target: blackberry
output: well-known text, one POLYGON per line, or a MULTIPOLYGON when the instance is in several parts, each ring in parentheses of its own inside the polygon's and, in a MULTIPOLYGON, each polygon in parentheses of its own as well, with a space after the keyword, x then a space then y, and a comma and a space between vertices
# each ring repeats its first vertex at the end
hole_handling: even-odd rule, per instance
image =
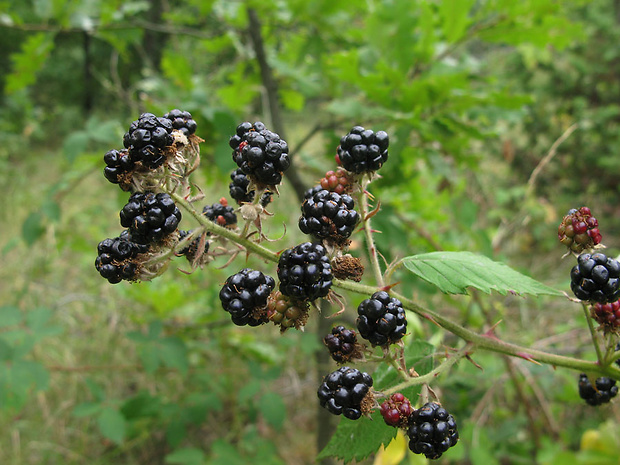
POLYGON ((225 198, 221 198, 219 202, 212 205, 208 205, 203 208, 203 215, 213 222, 214 222, 223 227, 235 227, 237 223, 237 217, 233 208, 229 206, 227 201, 225 198))
POLYGON ((456 422, 452 415, 447 412, 441 405, 435 402, 428 402, 419 409, 414 411, 410 417, 407 434, 409 438, 409 449, 414 453, 419 454, 423 454, 429 459, 438 459, 445 452, 456 444, 459 438, 456 422))
POLYGON ((580 253, 599 244, 602 239, 598 225, 597 219, 593 217, 588 207, 582 207, 579 209, 571 209, 564 217, 558 229, 558 237, 561 243, 568 247, 573 253, 580 253))
POLYGON ((170 120, 166 118, 159 118, 151 113, 142 113, 138 120, 132 122, 128 131, 123 138, 124 147, 128 149, 134 161, 140 161, 146 167, 150 169, 154 169, 162 165, 166 159, 166 148, 172 146, 174 139, 171 133, 173 128, 170 120))
POLYGON ((380 412, 386 424, 395 427, 407 427, 409 422, 409 417, 413 414, 414 410, 409 400, 401 393, 393 394, 385 401, 380 405, 380 412))
POLYGON ((171 197, 165 193, 154 193, 149 191, 142 193, 134 193, 120 212, 120 221, 122 226, 128 228, 133 241, 142 244, 148 244, 161 242, 176 230, 182 216, 171 197))
POLYGON ((322 188, 340 194, 344 194, 350 192, 352 187, 351 183, 348 177, 347 172, 343 169, 338 169, 335 171, 328 171, 323 179, 321 179, 319 183, 322 188))
POLYGON ((396 342, 402 338, 405 334, 407 324, 404 310, 401 302, 397 299, 390 297, 388 293, 384 291, 380 291, 373 294, 370 299, 367 299, 361 302, 358 307, 358 316, 356 324, 361 336, 366 339, 374 345, 383 346, 396 342))
POLYGON ((354 201, 348 194, 342 194, 342 195, 323 189, 314 192, 312 196, 306 197, 301 208, 302 215, 299 220, 299 227, 302 232, 306 234, 310 234, 317 238, 332 241, 337 245, 341 245, 345 244, 352 233, 360 218, 358 213, 354 209, 354 201))
POLYGON ((370 390, 373 384, 373 380, 371 376, 354 368, 344 366, 326 376, 318 389, 317 393, 321 406, 325 408, 331 413, 337 415, 343 414, 347 419, 356 420, 368 409, 366 400, 372 397, 370 390))
POLYGON ((385 131, 379 131, 375 133, 360 126, 354 126, 348 134, 341 138, 339 146, 337 150, 337 159, 342 166, 346 170, 357 174, 376 171, 381 168, 388 158, 389 137, 385 131))
POLYGON ((308 319, 309 313, 309 306, 307 302, 298 301, 284 295, 279 291, 275 291, 270 296, 268 303, 268 319, 277 325, 280 325, 281 332, 285 332, 288 328, 302 329, 305 325, 308 319))
POLYGON ((301 301, 311 301, 327 295, 331 287, 333 278, 330 263, 323 245, 306 242, 286 250, 280 256, 277 272, 280 283, 279 288, 282 294, 301 301))
POLYGON ((229 277, 220 291, 219 296, 222 305, 225 310, 230 313, 232 320, 235 325, 242 326, 246 325, 253 326, 257 326, 267 322, 267 304, 268 298, 275 285, 275 281, 271 276, 265 275, 259 271, 246 268, 229 277))
POLYGON ((605 332, 614 332, 616 333, 620 331, 620 300, 616 300, 616 301, 604 304, 602 303, 595 303, 591 308, 591 315, 593 319, 599 323, 605 332))
POLYGON ((237 127, 235 135, 231 137, 229 144, 233 151, 233 160, 252 181, 259 186, 275 186, 281 182, 283 172, 287 170, 290 165, 287 143, 276 134, 265 128, 264 124, 260 122, 253 123, 244 122, 237 127))
MULTIPOLYGON (((231 197, 240 205, 244 203, 250 203, 254 200, 255 194, 255 190, 248 190, 250 181, 246 174, 239 168, 230 173, 231 181, 229 185, 229 192, 231 197)), ((259 202, 261 206, 266 207, 272 200, 273 194, 268 190, 263 193, 259 202)))
POLYGON ((187 111, 182 111, 178 109, 174 109, 169 112, 162 117, 171 121, 172 128, 178 130, 186 136, 190 136, 196 132, 197 124, 195 120, 192 117, 191 113, 187 111))
POLYGON ((352 358, 356 358, 361 356, 360 346, 357 343, 357 339, 356 332, 343 326, 337 326, 332 329, 331 333, 324 337, 323 342, 327 347, 333 360, 339 363, 348 363, 352 358))
POLYGON ((135 259, 138 254, 143 253, 143 246, 135 243, 129 239, 127 234, 122 234, 118 237, 105 239, 99 243, 97 247, 98 255, 95 261, 95 266, 100 275, 105 278, 112 284, 117 284, 123 280, 134 281, 138 278, 138 263, 135 259))
MULTIPOLYGON (((204 240, 204 246, 200 245, 201 238, 199 237, 194 239, 189 243, 185 245, 182 249, 176 251, 176 256, 185 256, 190 263, 193 263, 199 255, 208 253, 210 245, 209 241, 204 240), (202 247, 202 251, 198 250, 202 247)), ((179 230, 179 242, 186 238, 192 231, 179 230)))
POLYGON ((608 303, 620 299, 620 262, 601 253, 582 253, 577 260, 577 264, 571 269, 571 289, 577 298, 584 301, 590 301, 602 303, 608 303))
POLYGON ((104 169, 104 175, 107 180, 114 184, 119 184, 121 188, 126 191, 129 190, 131 183, 131 173, 135 167, 135 163, 130 155, 128 150, 111 150, 106 152, 103 158, 106 165, 104 169))
POLYGON ((586 401, 586 403, 592 406, 597 406, 608 402, 618 394, 618 388, 616 385, 616 380, 606 377, 600 377, 596 379, 594 387, 585 373, 581 373, 579 376, 579 381, 578 385, 580 397, 586 401))

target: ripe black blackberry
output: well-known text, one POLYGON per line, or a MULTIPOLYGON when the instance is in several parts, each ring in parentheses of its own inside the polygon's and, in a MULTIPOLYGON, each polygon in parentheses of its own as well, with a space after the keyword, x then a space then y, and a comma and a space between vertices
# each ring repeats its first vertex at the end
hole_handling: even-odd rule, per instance
POLYGON ((124 147, 128 149, 134 161, 139 161, 146 167, 150 169, 154 169, 160 166, 165 162, 167 155, 165 149, 172 146, 174 139, 171 133, 173 128, 170 120, 166 118, 159 118, 151 113, 142 113, 138 120, 132 122, 128 131, 123 138, 124 147))
POLYGON ((394 343, 401 339, 405 335, 407 325, 405 313, 401 302, 397 299, 390 297, 388 293, 384 291, 380 291, 373 294, 370 299, 367 299, 361 302, 358 307, 358 316, 356 324, 361 336, 366 339, 374 345, 383 346, 394 343))
POLYGON ((231 137, 229 143, 233 151, 233 160, 258 187, 267 186, 274 186, 281 183, 283 172, 287 170, 290 165, 287 143, 279 137, 279 135, 268 130, 262 122, 250 123, 245 121, 237 127, 235 135, 231 137))
POLYGON ((119 184, 121 188, 126 191, 129 190, 131 183, 131 173, 135 167, 135 163, 130 155, 128 150, 111 150, 106 152, 103 158, 106 165, 104 169, 104 175, 107 180, 114 184, 119 184))
POLYGON ((149 244, 161 242, 176 230, 182 216, 180 211, 170 196, 165 193, 155 193, 147 191, 143 193, 134 193, 120 212, 120 221, 122 226, 128 228, 131 235, 132 240, 141 244, 149 244))
POLYGON ((373 384, 373 380, 371 376, 354 368, 344 366, 326 376, 318 389, 317 393, 321 406, 325 408, 331 413, 337 415, 343 414, 347 419, 356 420, 360 418, 362 414, 367 412, 372 401, 372 395, 369 391, 373 384))
POLYGON ((229 206, 227 201, 225 198, 221 198, 219 202, 212 205, 208 205, 203 208, 203 215, 213 222, 214 222, 223 227, 235 227, 237 223, 237 217, 234 211, 234 208, 229 206))
POLYGON ((327 347, 333 360, 339 363, 345 363, 356 357, 360 357, 361 355, 360 347, 357 343, 357 339, 356 332, 343 326, 337 326, 332 329, 331 333, 324 337, 323 342, 327 347))
POLYGON ((451 447, 457 444, 459 437, 456 423, 452 415, 447 412, 441 405, 435 402, 428 402, 419 409, 414 411, 410 416, 407 434, 409 438, 409 449, 416 454, 423 454, 429 459, 437 459, 451 447))
MULTIPOLYGON (((231 181, 229 185, 229 192, 232 198, 240 205, 243 203, 250 203, 254 200, 255 194, 255 190, 248 190, 250 180, 244 172, 239 168, 230 173, 231 181)), ((267 190, 262 195, 259 203, 262 207, 266 207, 272 200, 273 194, 267 190)))
POLYGON ((319 239, 324 239, 332 242, 337 245, 344 245, 352 233, 360 218, 355 208, 353 198, 346 194, 341 194, 322 189, 314 191, 312 195, 306 197, 301 207, 302 215, 299 220, 299 229, 306 234, 310 234, 319 239))
POLYGON ((571 289, 577 298, 584 301, 588 301, 604 303, 612 302, 620 298, 620 262, 601 253, 582 253, 577 260, 577 264, 571 269, 571 289))
POLYGON ((219 296, 223 309, 230 313, 232 320, 235 325, 242 326, 246 325, 255 326, 268 322, 267 313, 267 303, 269 296, 275 285, 275 281, 271 276, 265 275, 259 271, 246 268, 229 277, 220 291, 219 296))
POLYGON ((596 379, 594 387, 585 373, 581 373, 579 377, 579 382, 578 384, 580 397, 586 401, 586 403, 592 406, 597 406, 608 402, 618 394, 618 388, 616 385, 616 380, 606 377, 600 377, 596 379))
POLYGON ((342 167, 349 171, 357 174, 361 173, 378 171, 388 158, 388 153, 389 139, 388 134, 384 131, 379 131, 375 133, 360 126, 354 126, 348 134, 341 138, 339 146, 337 150, 337 157, 342 167))
POLYGON ((135 243, 129 239, 127 234, 122 234, 118 237, 105 239, 98 244, 98 255, 95 261, 95 266, 100 275, 105 278, 112 284, 117 284, 123 280, 134 281, 138 278, 139 263, 134 258, 144 251, 143 246, 135 243))
POLYGON ((303 301, 311 301, 327 295, 331 287, 333 279, 330 262, 325 249, 322 245, 306 242, 281 252, 277 271, 280 282, 279 290, 285 295, 303 301))
POLYGON ((186 136, 190 136, 196 132, 197 124, 195 120, 192 117, 191 113, 187 111, 182 111, 178 109, 174 109, 164 115, 163 118, 170 120, 172 125, 172 128, 180 131, 186 136))

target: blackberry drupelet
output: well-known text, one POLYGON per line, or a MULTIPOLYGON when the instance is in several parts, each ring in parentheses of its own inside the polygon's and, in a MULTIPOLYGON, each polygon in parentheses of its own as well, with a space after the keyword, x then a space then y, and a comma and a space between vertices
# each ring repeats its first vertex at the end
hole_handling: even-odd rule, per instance
POLYGON ((393 394, 385 401, 380 406, 380 412, 386 424, 390 426, 406 428, 408 425, 410 416, 413 414, 414 410, 409 400, 401 392, 393 394))
POLYGON ((196 132, 197 124, 195 120, 192 117, 191 113, 187 111, 182 111, 178 109, 174 109, 169 112, 162 117, 171 121, 172 128, 180 131, 186 136, 190 136, 196 132))
MULTIPOLYGON (((231 181, 229 185, 229 192, 232 198, 240 205, 243 203, 250 203, 254 200, 255 194, 254 190, 248 190, 250 181, 246 174, 239 168, 230 173, 231 181)), ((269 191, 265 191, 262 195, 259 203, 262 207, 266 207, 272 200, 273 194, 269 191)))
POLYGON ((618 394, 618 388, 616 385, 616 380, 606 377, 600 377, 595 380, 595 385, 594 387, 585 373, 581 373, 579 377, 579 382, 578 384, 580 397, 586 401, 586 403, 592 406, 597 406, 608 402, 618 394))
POLYGON ((401 302, 397 299, 390 297, 388 293, 384 291, 380 291, 373 294, 370 299, 367 299, 361 302, 358 307, 358 317, 356 321, 357 328, 361 336, 366 339, 374 345, 383 346, 396 342, 402 338, 405 334, 407 325, 405 313, 401 302))
POLYGON ((373 380, 371 376, 354 368, 344 366, 326 376, 319 388, 317 393, 321 406, 325 408, 331 413, 337 415, 341 414, 347 418, 353 420, 359 419, 366 409, 364 405, 364 401, 367 396, 372 397, 370 390, 373 384, 373 380))
POLYGON ((337 159, 342 166, 346 170, 357 174, 376 171, 381 168, 388 158, 389 137, 385 131, 379 131, 375 133, 360 126, 354 126, 348 134, 341 138, 339 146, 337 150, 337 159))
POLYGON ((149 191, 142 193, 134 193, 120 212, 120 221, 122 226, 128 228, 133 241, 142 244, 149 244, 161 242, 176 230, 182 216, 180 211, 170 196, 165 193, 154 193, 149 191))
POLYGON ((330 262, 325 249, 322 245, 306 242, 281 252, 277 271, 280 282, 279 290, 285 295, 301 301, 311 301, 327 295, 331 287, 333 279, 330 262))
POLYGON ((341 195, 324 189, 314 191, 311 196, 307 196, 301 207, 302 215, 299 220, 299 227, 302 232, 306 234, 310 234, 319 239, 323 239, 334 242, 337 245, 344 245, 354 230, 360 218, 358 213, 354 209, 355 206, 352 197, 346 194, 341 195))
POLYGON ((132 122, 128 131, 123 138, 124 147, 128 149, 134 161, 140 161, 146 167, 150 169, 154 169, 162 165, 166 159, 165 149, 173 145, 174 139, 171 133, 173 128, 170 120, 166 118, 159 118, 151 113, 143 113, 138 120, 132 122))
POLYGON ((457 444, 459 437, 456 423, 452 415, 447 412, 441 405, 435 402, 428 402, 419 409, 414 411, 410 417, 407 434, 409 438, 409 449, 416 454, 423 454, 429 459, 437 459, 451 447, 457 444))
POLYGON ((112 284, 117 284, 123 280, 134 281, 138 278, 138 263, 134 260, 137 255, 145 251, 142 245, 137 244, 130 240, 127 234, 122 234, 118 237, 105 239, 98 244, 98 255, 95 261, 95 266, 100 275, 105 278, 112 284))
POLYGON ((103 158, 106 165, 104 169, 104 175, 107 180, 114 184, 119 184, 122 190, 129 190, 131 183, 131 173, 135 167, 135 163, 130 155, 128 150, 111 150, 106 152, 103 158))
POLYGON ((275 285, 275 281, 271 276, 265 275, 259 271, 246 268, 229 277, 220 291, 219 296, 223 309, 230 313, 232 320, 235 325, 242 326, 246 325, 255 326, 268 322, 267 313, 267 303, 269 296, 275 285))
POLYGON ((577 264, 571 269, 571 289, 577 298, 584 301, 589 301, 603 303, 608 303, 620 299, 620 262, 601 253, 582 253, 577 260, 577 264))
POLYGON ((219 202, 212 205, 208 205, 203 208, 203 215, 213 222, 214 222, 223 227, 234 228, 237 223, 237 217, 233 207, 229 206, 227 201, 225 198, 221 198, 219 202))
POLYGON ((333 328, 330 334, 324 337, 323 342, 327 347, 333 360, 339 363, 346 363, 356 356, 360 356, 361 355, 357 341, 356 331, 348 329, 341 325, 333 328))
POLYGON ((290 165, 287 143, 276 134, 265 128, 264 124, 260 122, 253 123, 244 122, 237 127, 235 135, 231 137, 229 143, 233 151, 233 160, 258 187, 267 186, 275 186, 281 182, 283 172, 287 170, 290 165))

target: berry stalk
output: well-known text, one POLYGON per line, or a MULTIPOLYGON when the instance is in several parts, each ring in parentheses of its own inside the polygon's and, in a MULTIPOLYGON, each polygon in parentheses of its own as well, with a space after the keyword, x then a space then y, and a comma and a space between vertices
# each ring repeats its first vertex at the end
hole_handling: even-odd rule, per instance
POLYGON ((595 349, 597 355, 597 359, 599 364, 604 365, 604 359, 599 343, 588 307, 587 303, 582 303, 582 306, 586 319, 591 336, 593 345, 595 349))
POLYGON ((358 197, 358 202, 360 206, 362 220, 365 237, 365 241, 367 246, 369 258, 377 284, 382 289, 385 285, 383 276, 378 258, 377 250, 375 245, 370 220, 371 216, 369 210, 368 197, 370 194, 365 190, 369 182, 362 181, 360 184, 360 189, 358 197))

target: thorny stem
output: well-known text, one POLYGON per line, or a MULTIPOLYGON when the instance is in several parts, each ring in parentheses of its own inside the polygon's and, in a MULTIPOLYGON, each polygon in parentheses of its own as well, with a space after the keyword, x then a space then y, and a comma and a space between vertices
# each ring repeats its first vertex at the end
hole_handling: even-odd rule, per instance
POLYGON ((186 201, 183 197, 174 193, 169 194, 179 206, 180 205, 194 217, 204 228, 207 231, 230 240, 244 247, 248 250, 257 254, 267 260, 273 262, 278 262, 279 259, 278 254, 254 242, 243 237, 239 234, 233 231, 218 225, 207 218, 195 210, 190 203, 186 201))
POLYGON ((600 347, 598 338, 593 325, 590 313, 586 304, 582 302, 582 306, 586 319, 591 336, 593 345, 594 345, 596 351, 597 357, 599 364, 603 365, 605 360, 600 347))
POLYGON ((382 392, 387 396, 412 386, 429 383, 440 374, 448 369, 453 365, 463 358, 471 354, 473 350, 474 344, 470 342, 467 344, 460 350, 456 353, 447 357, 444 361, 431 371, 422 376, 410 377, 405 381, 382 392))
MULTIPOLYGON (((466 341, 473 343, 476 348, 521 358, 536 363, 542 363, 554 366, 559 366, 575 370, 597 373, 617 379, 620 377, 620 369, 609 365, 601 365, 598 361, 593 362, 555 354, 517 345, 501 340, 491 333, 479 334, 462 326, 448 318, 444 317, 437 313, 420 305, 392 290, 391 295, 400 300, 405 308, 445 329, 466 341)), ((352 282, 335 279, 333 286, 365 295, 369 295, 379 290, 374 287, 352 282)))
POLYGON ((383 276, 379 262, 377 251, 374 241, 370 218, 368 217, 369 211, 368 197, 369 195, 366 189, 368 182, 360 181, 360 190, 358 198, 359 202, 365 237, 365 240, 368 250, 369 259, 372 267, 374 276, 379 287, 382 288, 385 286, 383 276))

